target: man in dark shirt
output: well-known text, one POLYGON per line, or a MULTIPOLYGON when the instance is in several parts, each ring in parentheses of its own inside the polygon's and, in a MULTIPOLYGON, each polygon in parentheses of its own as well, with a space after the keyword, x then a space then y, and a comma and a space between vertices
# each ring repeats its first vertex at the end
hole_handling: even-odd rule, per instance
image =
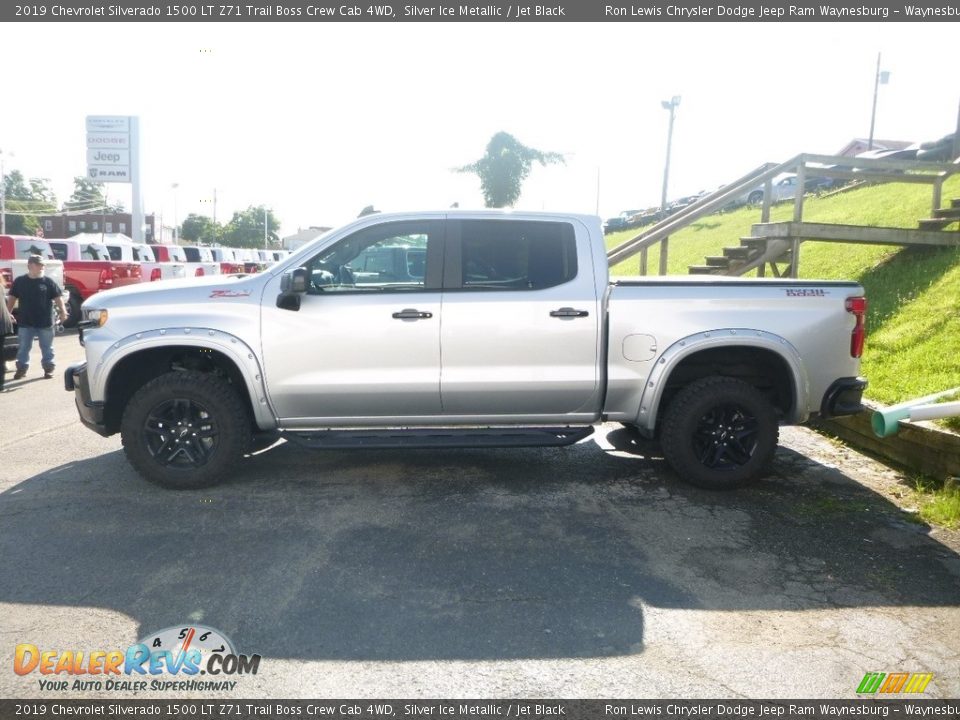
POLYGON ((12 284, 7 302, 9 311, 19 302, 18 323, 19 349, 16 360, 15 380, 25 376, 29 366, 29 357, 34 338, 38 338, 41 350, 41 362, 45 378, 53 378, 54 362, 53 338, 54 332, 51 308, 54 303, 61 323, 67 316, 62 296, 62 290, 53 280, 44 276, 44 261, 41 255, 31 255, 28 260, 28 274, 17 277, 12 284))

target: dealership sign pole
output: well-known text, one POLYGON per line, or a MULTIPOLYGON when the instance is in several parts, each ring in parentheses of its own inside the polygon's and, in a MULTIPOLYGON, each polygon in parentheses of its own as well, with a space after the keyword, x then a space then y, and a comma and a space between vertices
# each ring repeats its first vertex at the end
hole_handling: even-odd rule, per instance
POLYGON ((141 194, 140 165, 139 120, 134 116, 86 116, 87 177, 92 181, 103 183, 132 183, 132 210, 131 233, 133 241, 140 243, 144 242, 144 219, 141 194))

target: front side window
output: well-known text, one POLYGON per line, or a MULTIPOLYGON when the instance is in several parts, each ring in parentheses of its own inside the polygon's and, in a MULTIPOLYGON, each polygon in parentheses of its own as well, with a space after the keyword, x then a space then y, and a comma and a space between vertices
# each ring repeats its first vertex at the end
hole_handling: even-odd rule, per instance
POLYGON ((552 287, 571 281, 577 274, 576 246, 573 229, 568 223, 488 220, 464 220, 461 224, 461 285, 464 289, 487 290, 538 290, 552 287))
POLYGON ((419 291, 427 288, 428 248, 439 248, 443 224, 437 220, 422 222, 394 223, 364 229, 344 239, 310 259, 304 266, 308 271, 308 294, 320 294, 332 292, 400 292, 419 291))

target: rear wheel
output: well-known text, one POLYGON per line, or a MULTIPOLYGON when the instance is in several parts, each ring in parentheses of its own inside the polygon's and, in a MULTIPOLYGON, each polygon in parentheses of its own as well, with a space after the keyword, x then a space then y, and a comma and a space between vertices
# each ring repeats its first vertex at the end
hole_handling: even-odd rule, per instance
POLYGON ((755 191, 750 193, 748 197, 748 204, 759 204, 763 199, 763 192, 759 191, 755 191))
POLYGON ((702 379, 684 388, 673 400, 665 413, 661 438, 662 448, 669 463, 684 480, 705 489, 724 490, 746 485, 760 478, 773 458, 778 440, 778 420, 774 406, 754 387, 740 379, 714 376, 702 379))
POLYGON ((121 424, 121 434, 124 450, 131 464, 144 478, 161 486, 176 489, 194 489, 213 485, 224 479, 237 461, 247 452, 251 436, 248 412, 235 390, 226 380, 211 374, 188 371, 167 373, 149 382, 133 395, 124 412, 121 424))

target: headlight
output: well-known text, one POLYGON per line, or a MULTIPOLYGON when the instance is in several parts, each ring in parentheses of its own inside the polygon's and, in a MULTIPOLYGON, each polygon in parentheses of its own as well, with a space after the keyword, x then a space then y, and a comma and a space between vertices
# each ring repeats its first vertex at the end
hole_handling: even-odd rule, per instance
POLYGON ((107 321, 108 317, 108 313, 107 309, 83 308, 83 322, 84 326, 89 328, 98 327, 102 327, 107 321))

